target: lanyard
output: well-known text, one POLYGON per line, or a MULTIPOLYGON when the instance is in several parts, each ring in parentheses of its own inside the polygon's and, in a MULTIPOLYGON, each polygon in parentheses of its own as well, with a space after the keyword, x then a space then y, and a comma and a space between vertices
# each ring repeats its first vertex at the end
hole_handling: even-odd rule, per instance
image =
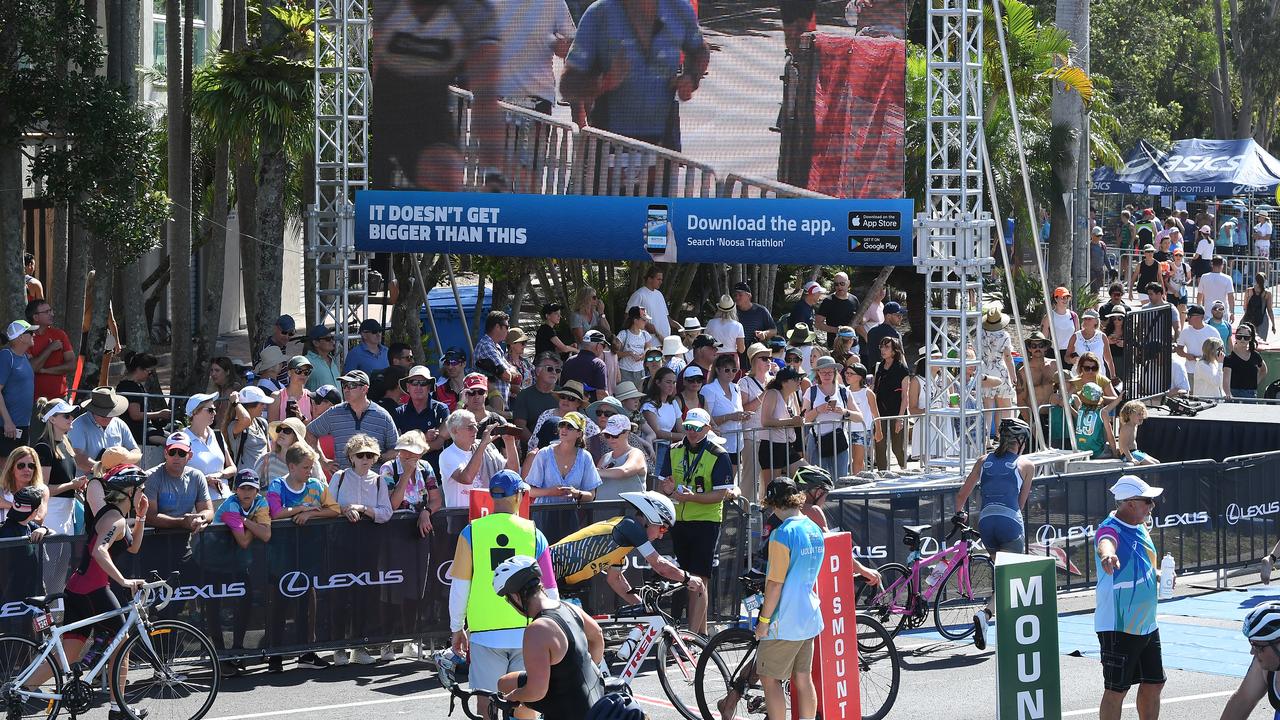
POLYGON ((698 466, 701 458, 706 449, 706 444, 707 440, 704 440, 700 447, 696 457, 694 455, 691 463, 689 459, 690 455, 686 442, 686 452, 683 454, 681 462, 682 466, 682 477, 684 481, 688 482, 692 480, 691 476, 693 472, 698 466))

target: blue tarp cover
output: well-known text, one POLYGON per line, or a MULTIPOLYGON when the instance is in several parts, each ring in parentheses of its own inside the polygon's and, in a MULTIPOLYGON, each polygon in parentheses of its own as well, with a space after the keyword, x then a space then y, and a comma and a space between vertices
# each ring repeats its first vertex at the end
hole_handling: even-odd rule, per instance
POLYGON ((1147 141, 1141 139, 1125 160, 1125 164, 1118 172, 1108 167, 1097 168, 1092 174, 1093 188, 1096 192, 1162 195, 1229 196, 1273 193, 1280 182, 1280 161, 1268 153, 1252 139, 1229 140, 1186 139, 1175 142, 1169 151, 1161 151, 1147 141))

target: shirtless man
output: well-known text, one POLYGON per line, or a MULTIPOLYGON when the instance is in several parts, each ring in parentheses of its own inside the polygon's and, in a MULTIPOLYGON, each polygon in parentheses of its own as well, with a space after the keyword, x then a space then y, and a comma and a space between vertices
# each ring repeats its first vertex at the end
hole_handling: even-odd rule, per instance
MULTIPOLYGON (((1025 343, 1029 372, 1032 379, 1035 401, 1041 406, 1040 417, 1042 425, 1047 416, 1049 400, 1057 383, 1057 368, 1055 359, 1045 359, 1045 352, 1051 343, 1039 330, 1029 333, 1025 343)), ((1031 406, 1032 399, 1027 391, 1024 373, 1016 374, 1017 400, 1019 406, 1026 408, 1031 406)), ((1028 410, 1021 410, 1022 417, 1029 422, 1031 417, 1028 410)))

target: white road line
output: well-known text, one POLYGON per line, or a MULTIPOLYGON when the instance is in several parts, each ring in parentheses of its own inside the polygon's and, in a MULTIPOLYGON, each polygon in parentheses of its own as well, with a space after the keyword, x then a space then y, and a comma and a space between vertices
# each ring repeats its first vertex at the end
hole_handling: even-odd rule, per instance
POLYGON ((415 694, 401 697, 385 698, 363 701, 271 711, 256 713, 214 717, 208 720, 254 720, 260 718, 281 717, 291 715, 349 708, 426 700, 449 697, 449 692, 438 692, 429 694, 415 694))
MULTIPOLYGON (((1230 696, 1235 690, 1230 691, 1223 691, 1170 698, 1161 698, 1161 706, 1175 703, 1186 702, 1208 699, 1230 696)), ((1073 717, 1098 716, 1098 709, 1093 708, 1062 713, 1061 718, 1073 717)), ((1132 709, 1136 708, 1136 704, 1130 703, 1123 706, 1126 709, 1132 709)))

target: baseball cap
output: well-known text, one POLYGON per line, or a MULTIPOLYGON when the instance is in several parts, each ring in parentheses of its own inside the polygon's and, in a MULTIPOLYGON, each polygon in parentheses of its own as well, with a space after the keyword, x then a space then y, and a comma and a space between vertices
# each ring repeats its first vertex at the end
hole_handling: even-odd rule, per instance
POLYGON ((477 373, 469 373, 464 379, 464 389, 469 390, 477 387, 487 389, 488 387, 488 380, 483 374, 477 373))
POLYGON ((543 305, 540 310, 540 314, 544 317, 558 311, 562 310, 563 306, 558 303, 551 302, 543 305))
POLYGON ((338 404, 342 402, 341 394, 335 386, 326 384, 319 387, 311 394, 312 400, 323 400, 332 404, 338 404))
POLYGON ((313 367, 312 362, 304 355, 298 355, 291 357, 287 364, 287 368, 291 370, 298 369, 304 367, 313 367))
POLYGON ((1203 306, 1196 304, 1192 304, 1187 306, 1186 315, 1189 317, 1195 315, 1203 316, 1206 314, 1203 306))
POLYGON ((783 349, 786 347, 786 338, 776 335, 769 338, 767 343, 769 348, 772 350, 783 349))
POLYGON ((683 422, 684 425, 696 425, 699 430, 710 425, 711 418, 708 412, 702 408, 694 408, 689 410, 683 422))
POLYGON ((284 333, 292 334, 296 328, 296 324, 294 319, 291 315, 283 314, 278 317, 275 323, 284 333))
POLYGON ((1071 297, 1071 292, 1067 288, 1063 286, 1058 286, 1053 292, 1053 298, 1058 299, 1064 297, 1071 297))
POLYGON ((705 379, 705 374, 702 368, 694 364, 690 364, 685 367, 681 374, 684 378, 695 378, 705 379))
POLYGON ((1081 315, 1081 319, 1093 319, 1098 320, 1100 317, 1098 312, 1094 309, 1086 309, 1081 315))
POLYGON ((561 424, 568 423, 580 432, 585 432, 588 421, 585 415, 576 411, 571 411, 563 416, 560 421, 561 424))
POLYGON ((527 491, 531 488, 515 471, 505 469, 494 474, 490 479, 489 488, 491 496, 496 499, 501 499, 513 496, 518 493, 527 491))
POLYGON ((825 293, 824 287, 815 281, 810 281, 804 285, 804 295, 825 293))
POLYGON ((182 432, 174 432, 167 436, 165 442, 165 446, 166 450, 172 448, 179 448, 190 451, 190 440, 187 434, 182 432))
POLYGON ((719 347, 719 343, 712 336, 705 334, 700 334, 693 339, 691 349, 696 350, 702 347, 719 347))
POLYGON ((236 473, 235 480, 235 486, 237 489, 241 487, 252 487, 259 490, 261 485, 259 475, 252 469, 245 468, 236 473))
POLYGON ((1094 226, 1092 229, 1092 234, 1095 236, 1103 236, 1103 229, 1099 226, 1094 226))
POLYGON ((366 386, 370 384, 370 379, 368 375, 365 371, 356 369, 349 372, 339 377, 338 380, 345 383, 358 383, 366 386))
POLYGON ((620 435, 631 430, 631 420, 622 414, 615 414, 609 418, 602 432, 607 435, 614 436, 620 435))
POLYGON ((883 315, 896 314, 900 314, 902 311, 902 306, 898 303, 894 301, 891 301, 884 304, 883 311, 883 315))
POLYGON ((185 413, 189 418, 199 406, 204 403, 213 401, 219 398, 218 393, 205 393, 201 394, 197 393, 189 398, 185 406, 185 413))
POLYGON ((1131 475, 1123 475, 1110 489, 1116 501, 1137 498, 1157 498, 1163 493, 1163 488, 1153 487, 1137 476, 1131 475))
POLYGON ((312 341, 317 340, 335 335, 334 330, 323 324, 318 324, 313 326, 312 326, 308 334, 308 338, 312 341))
POLYGON ((1213 232, 1209 225, 1203 225, 1199 227, 1199 232, 1208 234, 1213 232))
POLYGON ((265 404, 270 404, 274 403, 274 399, 266 394, 260 387, 250 385, 245 387, 239 391, 239 400, 241 404, 254 404, 258 403, 265 404))
POLYGON ((732 288, 732 292, 743 292, 751 294, 751 288, 749 284, 745 282, 739 282, 734 284, 732 288))
POLYGON ((383 327, 377 319, 369 318, 361 322, 359 329, 359 333, 383 333, 383 327))
POLYGON ((766 489, 765 498, 765 504, 773 507, 777 507, 801 491, 792 479, 784 477, 780 477, 771 481, 766 489))
POLYGON ((583 339, 584 343, 599 344, 604 343, 606 339, 603 333, 597 330, 590 330, 584 334, 583 339))
POLYGON ((32 325, 22 320, 16 320, 8 325, 6 331, 6 336, 9 341, 14 340, 24 333, 34 333, 34 329, 32 325))

